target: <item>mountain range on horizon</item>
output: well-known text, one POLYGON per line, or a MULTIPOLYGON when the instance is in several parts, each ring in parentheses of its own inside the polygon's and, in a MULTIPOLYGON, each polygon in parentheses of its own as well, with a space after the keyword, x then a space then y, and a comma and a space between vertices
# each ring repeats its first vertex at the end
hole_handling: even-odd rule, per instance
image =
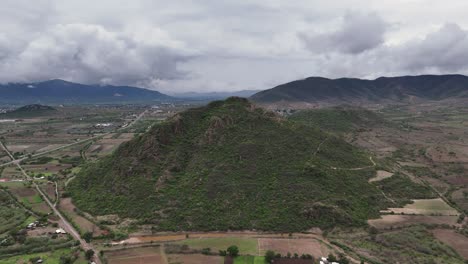
POLYGON ((65 81, 58 79, 40 82, 30 83, 12 83, 0 85, 0 102, 5 103, 27 104, 42 103, 50 103, 54 104, 69 103, 73 104, 92 103, 129 103, 159 101, 169 101, 176 100, 175 98, 153 90, 129 86, 97 85, 89 85, 65 81))
POLYGON ((468 98, 468 77, 463 75, 420 75, 418 76, 382 77, 373 80, 369 80, 353 78, 347 78, 331 79, 320 77, 311 77, 279 85, 273 88, 259 92, 249 98, 257 103, 266 104, 317 104, 321 103, 332 104, 357 103, 387 103, 412 102, 429 100, 438 101, 438 100, 468 98))
POLYGON ((264 104, 303 104, 308 105, 312 104, 383 103, 411 102, 429 100, 459 99, 468 97, 468 77, 463 75, 420 75, 418 76, 382 77, 372 80, 353 78, 330 79, 322 77, 311 77, 282 84, 267 90, 246 90, 230 92, 207 92, 197 91, 181 93, 175 93, 168 95, 157 91, 143 88, 128 86, 100 85, 88 85, 56 79, 47 81, 31 83, 16 83, 0 84, 0 103, 33 104, 38 103, 55 104, 68 103, 72 104, 93 103, 141 103, 184 100, 211 100, 224 99, 231 96, 246 97, 257 103, 264 104))

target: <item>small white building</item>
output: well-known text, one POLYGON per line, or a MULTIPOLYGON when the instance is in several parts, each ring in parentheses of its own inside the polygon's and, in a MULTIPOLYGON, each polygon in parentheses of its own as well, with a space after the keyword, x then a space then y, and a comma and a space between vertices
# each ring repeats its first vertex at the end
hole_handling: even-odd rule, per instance
POLYGON ((67 233, 64 229, 60 228, 56 230, 55 233, 58 234, 67 234, 67 233))

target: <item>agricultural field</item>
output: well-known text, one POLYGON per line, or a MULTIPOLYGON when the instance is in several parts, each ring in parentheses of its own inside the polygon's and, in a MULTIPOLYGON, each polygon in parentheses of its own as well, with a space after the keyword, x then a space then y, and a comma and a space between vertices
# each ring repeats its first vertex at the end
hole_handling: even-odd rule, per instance
POLYGON ((436 230, 432 230, 433 235, 438 239, 448 245, 452 247, 458 254, 466 259, 468 259, 468 241, 465 236, 462 235, 453 230, 445 229, 434 229, 436 230))
POLYGON ((239 247, 239 251, 243 254, 251 255, 255 255, 259 254, 259 244, 258 239, 254 238, 234 237, 222 237, 218 238, 202 238, 188 239, 178 243, 189 246, 191 248, 197 249, 210 248, 213 252, 217 252, 220 250, 226 250, 229 246, 233 245, 237 245, 239 247))
MULTIPOLYGON (((468 161, 468 143, 464 137, 468 132, 466 128, 468 111, 456 107, 440 109, 436 111, 422 111, 415 109, 382 109, 381 114, 396 125, 386 127, 386 122, 378 122, 378 126, 371 129, 357 129, 353 126, 339 127, 339 134, 350 132, 354 136, 346 136, 352 144, 365 148, 376 157, 377 167, 369 173, 369 183, 378 187, 387 198, 389 211, 383 211, 381 217, 368 220, 369 227, 375 227, 375 235, 360 229, 349 230, 340 234, 333 233, 326 238, 308 237, 304 234, 291 238, 277 234, 263 235, 228 235, 215 233, 199 234, 172 234, 148 236, 136 236, 131 232, 142 232, 132 219, 119 219, 113 224, 106 226, 117 232, 131 235, 124 243, 134 248, 123 249, 121 244, 108 248, 101 245, 108 242, 118 243, 105 238, 96 238, 93 242, 105 251, 104 258, 110 263, 190 263, 224 263, 224 257, 215 255, 233 244, 238 246, 241 256, 234 258, 232 263, 265 264, 264 255, 268 249, 284 255, 288 253, 308 254, 317 257, 344 252, 356 260, 367 259, 385 263, 387 258, 397 259, 402 263, 426 263, 433 258, 438 263, 463 263, 466 253, 468 238, 458 231, 467 227, 460 220, 461 210, 468 211, 468 178, 466 173, 468 161), (190 253, 171 250, 173 245, 189 248, 190 253), (204 255, 199 253, 208 248, 213 255, 204 255), (415 194, 419 199, 398 199, 415 194), (445 195, 449 203, 441 199, 439 195, 445 195), (142 247, 153 243, 155 247, 142 247)), ((81 233, 91 232, 95 238, 103 235, 106 231, 98 227, 100 219, 79 210, 68 196, 66 186, 86 164, 111 154, 123 143, 148 130, 150 126, 167 118, 183 108, 166 108, 150 109, 138 106, 118 107, 90 107, 59 107, 60 114, 53 116, 26 118, 17 122, 0 123, 0 135, 8 148, 19 158, 45 152, 42 156, 28 158, 21 163, 23 167, 52 201, 56 200, 55 183, 59 194, 58 207, 81 233), (124 127, 146 109, 146 113, 134 126, 124 127), (113 123, 108 127, 97 126, 101 123, 113 123)), ((23 175, 15 165, 0 166, 0 186, 8 190, 18 202, 0 206, 0 239, 12 228, 20 228, 51 212, 35 189, 29 187, 23 175), (29 215, 27 209, 38 216, 29 215)), ((0 263, 16 263, 40 256, 48 263, 58 263, 61 255, 73 256, 74 252, 64 248, 51 251, 49 247, 42 248, 43 252, 29 254, 32 250, 23 244, 17 256, 5 258, 0 245, 0 263)), ((27 238, 34 244, 38 236, 45 244, 74 246, 73 242, 64 237, 55 240, 50 237, 55 219, 51 215, 47 226, 27 231, 27 238)), ((4 151, 0 150, 0 164, 10 160, 4 151)), ((76 263, 85 263, 81 252, 76 263)), ((323 147, 329 147, 329 141, 323 147)), ((276 263, 287 263, 282 260, 276 263)))
POLYGON ((375 263, 430 263, 461 264, 465 263, 464 258, 454 249, 434 235, 431 230, 423 226, 414 226, 406 228, 379 232, 372 232, 338 233, 331 236, 332 242, 340 246, 350 255, 357 259, 361 259, 372 264, 371 260, 375 263))
POLYGON ((160 247, 142 247, 144 248, 127 249, 115 251, 105 251, 104 257, 108 264, 126 264, 141 263, 145 263, 164 264, 165 263, 163 258, 165 254, 161 254, 162 250, 160 247))
POLYGON ((190 264, 223 264, 224 262, 224 257, 216 256, 211 256, 199 254, 169 254, 171 255, 167 255, 168 263, 169 264, 175 264, 179 263, 190 264))
POLYGON ((8 191, 11 192, 18 201, 27 208, 31 209, 32 211, 37 213, 41 215, 45 215, 51 213, 51 209, 49 207, 42 198, 36 189, 26 183, 22 184, 17 184, 8 186, 8 191))
POLYGON ((440 197, 435 199, 421 199, 413 200, 413 203, 405 205, 403 208, 390 208, 387 210, 396 214, 415 215, 436 215, 455 216, 459 215, 458 211, 451 207, 444 201, 440 197))
MULTIPOLYGON (((101 236, 105 232, 83 215, 71 202, 70 198, 66 198, 65 186, 88 160, 107 155, 124 142, 133 138, 135 128, 129 125, 133 122, 139 126, 139 130, 145 130, 150 121, 158 118, 163 119, 172 114, 168 109, 162 108, 156 113, 145 106, 69 106, 59 107, 54 113, 30 117, 26 115, 19 119, 14 119, 9 122, 0 122, 0 139, 16 159, 24 158, 20 165, 54 204, 59 197, 58 204, 59 208, 77 228, 82 233, 91 232, 93 236, 101 236), (138 116, 146 110, 146 116, 138 116)), ((76 242, 67 235, 54 235, 58 219, 52 212, 50 208, 16 165, 1 165, 10 161, 10 158, 4 150, 0 148, 0 196, 8 202, 0 204, 0 240, 8 244, 0 244, 0 263, 28 263, 32 259, 40 257, 46 263, 62 263, 64 257, 76 259, 74 263, 86 263, 83 252, 75 251, 76 242), (26 230, 26 226, 40 219, 40 226, 26 230)), ((175 110, 173 106, 166 107, 175 110)))
POLYGON ((333 253, 332 249, 329 246, 318 240, 312 239, 291 239, 283 238, 285 239, 271 238, 261 238, 258 240, 259 248, 259 255, 264 255, 267 250, 272 250, 283 255, 287 255, 287 253, 296 253, 300 255, 305 254, 309 254, 318 257, 323 256, 327 256, 331 253, 333 253))
POLYGON ((103 230, 102 230, 95 224, 83 216, 83 214, 78 214, 79 210, 73 205, 70 198, 61 198, 59 204, 59 208, 70 221, 75 224, 79 232, 83 234, 87 232, 91 232, 95 236, 99 236, 103 234, 103 230))
POLYGON ((378 229, 388 229, 404 227, 414 225, 420 224, 439 225, 447 225, 452 226, 457 225, 458 216, 445 216, 423 215, 410 215, 386 214, 388 215, 383 215, 378 219, 372 219, 368 220, 369 225, 377 228, 378 229))
POLYGON ((88 264, 88 261, 86 261, 82 252, 74 250, 68 249, 53 250, 55 251, 37 253, 31 254, 27 254, 1 259, 0 263, 5 264, 25 264, 30 263, 30 259, 42 259, 44 263, 51 264, 62 264, 61 259, 70 258, 76 259, 74 264, 88 264))

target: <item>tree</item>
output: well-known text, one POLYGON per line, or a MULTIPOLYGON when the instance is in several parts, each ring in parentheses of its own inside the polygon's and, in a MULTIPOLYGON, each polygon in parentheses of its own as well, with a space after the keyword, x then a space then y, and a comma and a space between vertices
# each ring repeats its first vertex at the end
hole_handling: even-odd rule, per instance
POLYGON ((239 252, 239 250, 237 246, 233 245, 227 248, 227 253, 230 255, 228 256, 234 257, 238 256, 239 252))
POLYGON ((337 260, 336 256, 330 253, 328 256, 327 260, 330 262, 337 262, 337 260))
POLYGON ((69 256, 62 255, 59 260, 59 263, 62 264, 72 264, 73 262, 71 257, 69 256))
POLYGON ((346 257, 345 255, 341 253, 339 256, 339 261, 337 261, 341 264, 349 264, 350 262, 346 257))
POLYGON ((88 249, 85 253, 85 256, 87 260, 91 260, 92 259, 94 255, 94 251, 92 249, 88 249))
POLYGON ((272 263, 276 255, 274 251, 268 250, 267 252, 266 250, 265 257, 265 261, 268 263, 272 263))
POLYGON ((90 242, 93 237, 93 234, 91 232, 87 232, 83 234, 83 239, 88 243, 90 242))

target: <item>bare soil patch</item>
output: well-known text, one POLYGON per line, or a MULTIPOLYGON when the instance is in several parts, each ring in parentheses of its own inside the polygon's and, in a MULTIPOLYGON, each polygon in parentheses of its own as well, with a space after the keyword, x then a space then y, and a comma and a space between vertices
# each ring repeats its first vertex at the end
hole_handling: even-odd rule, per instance
POLYGON ((449 182, 454 185, 463 186, 468 185, 468 177, 464 175, 454 175, 456 176, 451 176, 446 178, 448 182, 449 182))
POLYGON ((427 199, 413 200, 413 204, 408 204, 403 208, 389 208, 389 210, 397 214, 403 214, 426 215, 440 215, 455 216, 459 214, 456 210, 451 207, 440 198, 434 199, 427 199))
POLYGON ((376 172, 376 176, 370 179, 369 178, 369 182, 381 181, 382 180, 390 177, 394 175, 393 173, 387 171, 379 170, 376 172))
POLYGON ((373 226, 379 229, 384 229, 392 227, 401 227, 424 223, 425 224, 441 224, 456 225, 458 217, 456 216, 436 216, 414 215, 383 215, 381 219, 374 219, 368 220, 369 225, 373 226))
POLYGON ((465 193, 468 193, 468 188, 464 188, 456 191, 452 193, 452 198, 458 206, 464 210, 468 210, 468 199, 466 196, 465 198, 465 193))
POLYGON ((186 264, 223 264, 224 262, 224 258, 219 256, 210 256, 198 254, 171 254, 169 255, 168 256, 169 264, 181 263, 186 264))
POLYGON ((138 248, 130 249, 115 251, 109 251, 105 253, 105 255, 108 261, 106 262, 109 264, 130 264, 143 263, 166 264, 163 259, 160 253, 160 247, 146 247, 144 248, 138 248))
POLYGON ((15 195, 20 198, 23 197, 27 197, 36 195, 37 193, 35 189, 26 187, 24 186, 13 186, 15 187, 11 187, 10 189, 14 195, 15 193, 15 195))
POLYGON ((325 245, 316 240, 312 239, 298 239, 264 238, 260 238, 258 241, 260 255, 262 255, 268 250, 272 250, 279 253, 283 255, 287 254, 288 252, 292 254, 297 253, 300 255, 305 254, 310 254, 314 256, 327 256, 331 252, 329 248, 325 245))
POLYGON ((50 182, 49 182, 45 185, 42 185, 41 187, 44 192, 45 190, 46 195, 53 201, 55 201, 56 197, 55 186, 56 185, 50 182))

